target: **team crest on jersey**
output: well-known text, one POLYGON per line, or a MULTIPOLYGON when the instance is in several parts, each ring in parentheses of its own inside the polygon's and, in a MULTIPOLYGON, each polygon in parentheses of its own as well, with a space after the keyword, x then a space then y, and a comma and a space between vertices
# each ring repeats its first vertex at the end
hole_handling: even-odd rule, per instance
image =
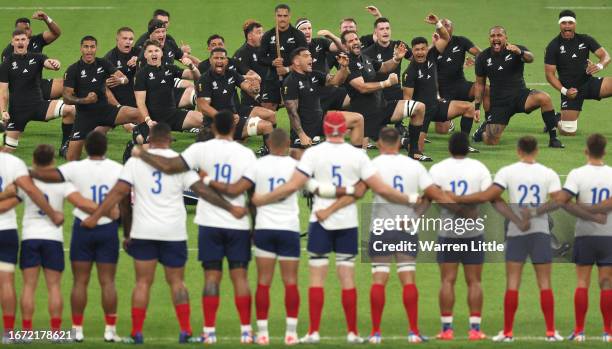
POLYGON ((275 44, 276 42, 276 38, 275 36, 271 36, 270 43, 271 44, 275 44))
POLYGON ((166 76, 170 76, 171 74, 172 73, 168 70, 166 70, 164 74, 166 76))
POLYGON ((428 61, 427 63, 427 67, 430 68, 433 66, 433 63, 432 63, 428 61))
POLYGON ((512 56, 511 54, 507 54, 509 55, 505 56, 505 61, 509 61, 512 60, 512 56))
POLYGON ((488 58, 487 61, 487 66, 492 66, 492 58, 488 58))
POLYGON ((234 83, 234 77, 229 77, 227 83, 229 84, 227 85, 234 83))
POLYGON ((175 57, 174 56, 174 53, 171 51, 168 52, 168 57, 171 58, 175 57))
POLYGON ((312 83, 316 83, 314 84, 318 83, 319 80, 315 77, 312 77, 311 79, 312 83))
POLYGON ((34 43, 32 46, 33 49, 37 49, 38 48, 38 44, 34 43))
POLYGON ((460 52, 460 50, 458 46, 455 46, 454 48, 453 46, 452 53, 454 53, 460 52))
POLYGON ((287 43, 290 43, 291 44, 295 43, 295 38, 293 37, 291 37, 287 39, 287 43))
POLYGON ((319 52, 323 49, 320 47, 320 45, 317 44, 315 48, 315 52, 319 52))
POLYGON ((376 57, 377 57, 377 59, 379 62, 382 61, 382 57, 381 53, 378 53, 376 57))
POLYGON ((29 61, 29 65, 31 65, 36 64, 36 63, 35 59, 30 59, 29 61))
POLYGON ((149 74, 149 78, 150 80, 154 80, 155 78, 154 74, 151 72, 149 74))
POLYGON ((12 69, 15 70, 18 68, 17 62, 13 62, 12 65, 12 69))
POLYGON ((83 69, 81 72, 81 78, 83 78, 87 77, 86 71, 83 69))
POLYGON ((218 85, 216 81, 213 81, 212 83, 213 89, 216 89, 214 90, 218 89, 218 85))
POLYGON ((586 49, 585 45, 584 43, 580 43, 578 47, 579 50, 586 49))
POLYGON ((298 81, 299 89, 303 89, 304 87, 304 85, 302 81, 298 81))
POLYGON ((255 62, 259 61, 257 59, 257 54, 255 53, 253 53, 252 58, 253 56, 253 61, 255 62))
POLYGON ((104 71, 103 67, 98 67, 96 73, 99 74, 103 72, 104 72, 104 71))
POLYGON ((562 54, 566 53, 566 51, 564 45, 561 45, 560 48, 560 53, 562 54))
POLYGON ((359 62, 357 62, 356 65, 358 69, 363 69, 363 65, 359 62))

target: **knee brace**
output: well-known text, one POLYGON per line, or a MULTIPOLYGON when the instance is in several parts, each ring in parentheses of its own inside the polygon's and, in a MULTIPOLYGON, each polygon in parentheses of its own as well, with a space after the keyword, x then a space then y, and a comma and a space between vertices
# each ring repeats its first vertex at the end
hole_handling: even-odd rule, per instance
POLYGON ((62 114, 65 103, 63 101, 59 100, 56 104, 53 112, 53 116, 61 117, 63 116, 62 114))
POLYGON ((577 130, 578 123, 577 120, 572 121, 568 121, 560 120, 559 123, 559 127, 562 131, 570 133, 575 133, 577 130))
POLYGON ((326 254, 315 254, 311 253, 310 255, 309 253, 309 266, 314 267, 321 267, 326 266, 329 264, 328 255, 326 254))
POLYGON ((247 135, 250 136, 256 136, 257 134, 257 127, 259 123, 262 119, 260 117, 256 116, 254 117, 250 117, 247 121, 247 135))
POLYGON ((4 144, 8 147, 14 149, 15 149, 18 147, 19 141, 18 139, 15 139, 8 136, 5 136, 4 144))
POLYGON ((182 84, 182 79, 178 78, 175 78, 174 81, 174 87, 176 88, 180 88, 181 82, 182 84))
POLYGON ((405 262, 403 263, 397 263, 397 273, 406 272, 414 272, 416 269, 416 262, 405 262))
POLYGON ((403 117, 408 117, 412 116, 419 102, 412 100, 406 100, 404 104, 403 117))
POLYGON ((4 262, 0 262, 0 271, 5 272, 13 273, 15 270, 15 264, 4 262))
POLYGON ((384 273, 388 274, 390 271, 390 267, 389 263, 372 263, 372 274, 379 273, 384 273))
POLYGON ((277 255, 275 253, 268 251, 255 247, 254 252, 255 257, 261 258, 265 258, 276 259, 277 257, 277 255))
POLYGON ((354 267, 355 259, 356 259, 356 255, 352 254, 348 254, 336 253, 335 259, 336 261, 336 266, 341 266, 354 267))

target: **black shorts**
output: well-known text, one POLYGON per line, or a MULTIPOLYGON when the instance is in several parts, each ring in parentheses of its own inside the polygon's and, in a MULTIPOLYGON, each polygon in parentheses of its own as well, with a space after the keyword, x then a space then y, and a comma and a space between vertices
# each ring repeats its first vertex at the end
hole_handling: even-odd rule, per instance
POLYGON ((254 105, 246 105, 241 104, 238 109, 238 114, 242 116, 250 116, 251 113, 255 107, 254 105))
POLYGON ((552 261, 551 235, 546 233, 530 233, 530 234, 508 237, 506 241, 506 262, 517 262, 524 263, 527 259, 528 256, 533 264, 544 264, 551 263, 552 261))
POLYGON ((73 141, 81 141, 85 139, 89 133, 99 126, 111 127, 115 126, 115 122, 118 114, 121 108, 123 108, 108 104, 94 111, 81 112, 77 111, 71 139, 73 141))
POLYGON ((448 100, 473 101, 475 97, 470 97, 470 92, 474 83, 466 80, 464 80, 446 84, 439 84, 439 91, 441 98, 448 100))
POLYGON ((527 99, 533 90, 525 88, 517 92, 514 96, 495 101, 492 100, 491 110, 490 111, 490 117, 486 120, 490 124, 496 124, 507 125, 512 116, 517 113, 524 113, 529 114, 533 110, 525 110, 525 104, 527 99))
POLYGON ((176 102, 176 107, 178 108, 180 104, 180 101, 182 97, 184 92, 185 92, 185 88, 183 88, 175 87, 173 90, 174 97, 176 102))
POLYGON ((598 266, 612 266, 612 237, 608 236, 581 236, 575 238, 573 250, 573 262, 578 265, 591 265, 595 264, 598 266))
POLYGON ((603 81, 603 77, 593 77, 591 76, 585 83, 578 87, 577 86, 578 92, 576 98, 572 100, 561 94, 561 110, 568 110, 581 111, 584 100, 601 100, 600 94, 601 88, 603 81))
POLYGON ((281 104, 281 93, 280 89, 282 84, 280 80, 276 79, 271 80, 264 80, 263 87, 261 95, 261 103, 268 103, 281 104))
POLYGON ((167 124, 171 127, 172 131, 182 131, 185 118, 186 118, 189 111, 184 109, 174 109, 166 111, 154 111, 150 110, 150 116, 154 121, 158 122, 162 122, 167 124))
POLYGON ((234 134, 233 136, 234 140, 242 140, 243 138, 243 131, 246 126, 247 122, 249 118, 248 116, 240 116, 238 122, 235 127, 234 134))
POLYGON ((42 94, 42 98, 46 100, 51 100, 51 96, 52 86, 53 79, 41 79, 40 84, 40 86, 42 94))
POLYGON ((436 104, 431 107, 427 106, 426 109, 425 118, 423 124, 422 131, 420 132, 428 133, 429 124, 432 122, 443 122, 448 121, 448 111, 450 103, 450 100, 438 100, 436 104))
POLYGON ((394 85, 394 86, 383 89, 383 98, 388 101, 399 100, 403 99, 403 92, 401 88, 398 83, 398 85, 394 85))
POLYGON ((9 106, 9 110, 10 118, 6 128, 7 131, 18 131, 23 132, 28 122, 33 121, 45 121, 48 108, 50 104, 50 101, 43 101, 36 104, 25 106, 19 106, 13 107, 9 106))
POLYGON ((381 129, 390 122, 392 116, 399 101, 398 100, 388 101, 383 101, 383 105, 377 108, 377 105, 364 105, 360 103, 356 105, 351 102, 351 111, 362 114, 364 118, 364 133, 365 137, 369 137, 373 140, 377 140, 381 129))
MULTIPOLYGON (((302 123, 302 128, 305 134, 309 137, 315 141, 315 137, 319 137, 320 141, 322 141, 324 135, 323 130, 323 123, 322 119, 317 123, 302 123)), ((300 143, 299 136, 292 129, 290 132, 291 148, 302 148, 300 143)))
POLYGON ((324 114, 330 110, 341 110, 345 99, 347 95, 346 89, 342 87, 329 87, 324 87, 321 91, 320 100, 322 109, 324 114))

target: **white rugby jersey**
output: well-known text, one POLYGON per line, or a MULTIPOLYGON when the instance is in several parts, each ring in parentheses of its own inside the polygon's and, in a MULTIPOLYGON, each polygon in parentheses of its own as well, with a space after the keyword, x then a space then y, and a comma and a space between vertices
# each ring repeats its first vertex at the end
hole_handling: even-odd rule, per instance
MULTIPOLYGON (((378 173, 365 152, 345 143, 336 143, 324 142, 316 146, 310 148, 305 151, 298 165, 297 169, 306 175, 312 177, 318 182, 343 187, 354 185, 360 180, 365 180, 378 173)), ((354 228, 358 226, 356 205, 352 204, 337 211, 320 224, 327 230, 332 230, 354 228)), ((310 218, 310 222, 317 222, 315 211, 329 207, 337 199, 333 198, 324 198, 317 196, 314 199, 313 207, 310 218)))
MULTIPOLYGON (((121 172, 119 179, 131 185, 134 194, 133 219, 130 238, 165 241, 183 241, 187 240, 186 220, 187 216, 183 201, 183 192, 200 179, 197 173, 192 171, 169 175, 158 170, 138 158, 130 158, 121 172)), ((150 153, 169 158, 179 156, 176 152, 170 149, 149 149, 150 153)))
MULTIPOLYGON (((199 170, 204 170, 213 180, 224 183, 235 183, 242 177, 246 169, 256 161, 254 153, 248 148, 234 141, 217 139, 193 144, 180 154, 190 169, 199 170)), ((238 220, 224 209, 211 204, 200 198, 197 205, 197 210, 194 222, 202 226, 241 230, 250 230, 248 215, 238 220)), ((245 195, 240 195, 234 198, 223 197, 233 205, 244 207, 246 204, 245 195)))
MULTIPOLYGON (((22 240, 40 239, 63 242, 63 226, 56 226, 49 218, 23 191, 19 191, 19 196, 24 202, 24 211, 22 231, 22 240)), ((77 192, 75 186, 68 182, 60 183, 47 183, 34 179, 34 183, 45 196, 51 207, 56 211, 63 212, 64 199, 71 194, 77 192)))
MULTIPOLYGON (((294 173, 297 161, 289 156, 285 156, 267 155, 259 159, 251 166, 246 170, 243 176, 254 184, 256 193, 264 194, 272 191, 289 180, 294 173)), ((281 201, 258 207, 255 223, 255 229, 285 230, 299 232, 300 228, 299 221, 299 210, 297 193, 293 193, 288 197, 281 201)))
MULTIPOLYGON (((572 170, 568 175, 565 183, 563 189, 569 192, 576 197, 577 202, 585 204, 590 204, 594 205, 609 198, 612 192, 612 167, 606 165, 598 166, 589 164, 572 170)), ((608 212, 608 220, 605 225, 599 224, 592 221, 577 218, 575 230, 575 236, 612 236, 612 218, 608 212)))
MULTIPOLYGON (((14 182, 18 178, 24 176, 28 176, 29 174, 28 170, 24 162, 20 159, 8 153, 0 152, 0 191, 3 191, 6 187, 14 182)), ((6 230, 17 229, 16 214, 14 208, 4 213, 0 214, 0 230, 6 230)))
MULTIPOLYGON (((509 195, 509 201, 508 201, 515 213, 520 214, 519 205, 529 208, 536 208, 545 203, 548 199, 549 194, 561 190, 561 186, 559 177, 553 170, 538 163, 531 164, 519 161, 511 165, 505 166, 498 171, 494 179, 494 183, 507 190, 509 195)), ((513 222, 509 223, 507 236, 511 237, 533 233, 550 233, 547 214, 544 214, 530 219, 531 224, 530 229, 524 232, 520 231, 513 222)))
MULTIPOLYGON (((73 184, 78 190, 82 196, 93 201, 98 204, 102 202, 108 193, 116 183, 123 167, 122 165, 110 159, 94 160, 87 158, 82 160, 69 162, 58 167, 58 169, 64 180, 73 184)), ((90 215, 77 208, 73 209, 73 215, 83 221, 90 215)), ((99 220, 98 225, 108 224, 113 221, 107 217, 103 217, 99 220)))
MULTIPOLYGON (((433 182, 426 168, 419 162, 401 154, 382 154, 373 159, 372 163, 380 174, 383 181, 390 186, 399 191, 407 195, 420 193, 433 184, 433 182)), ((373 199, 372 208, 372 219, 395 219, 398 215, 402 217, 405 216, 416 218, 416 214, 413 208, 402 205, 391 203, 380 195, 375 194, 373 199)))
MULTIPOLYGON (((430 173, 435 184, 445 191, 450 191, 459 196, 471 194, 485 190, 491 186, 492 182, 490 173, 486 166, 477 160, 469 158, 456 158, 450 157, 434 165, 430 169, 430 173)), ((439 236, 457 238, 470 238, 478 236, 485 232, 481 229, 473 229, 460 234, 451 230, 440 229, 439 236)), ((456 216, 445 208, 441 208, 441 219, 452 219, 456 216)))

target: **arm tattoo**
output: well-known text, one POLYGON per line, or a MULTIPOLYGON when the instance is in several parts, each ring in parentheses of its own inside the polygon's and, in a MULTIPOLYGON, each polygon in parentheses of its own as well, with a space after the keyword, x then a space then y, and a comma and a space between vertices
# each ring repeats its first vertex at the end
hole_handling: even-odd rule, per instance
POLYGON ((298 134, 302 133, 303 131, 299 115, 298 114, 298 100, 286 100, 285 105, 290 121, 291 128, 298 134))
POLYGON ((66 103, 66 104, 73 105, 80 104, 80 100, 82 99, 75 97, 72 90, 72 92, 67 91, 65 87, 62 95, 63 99, 66 103))

